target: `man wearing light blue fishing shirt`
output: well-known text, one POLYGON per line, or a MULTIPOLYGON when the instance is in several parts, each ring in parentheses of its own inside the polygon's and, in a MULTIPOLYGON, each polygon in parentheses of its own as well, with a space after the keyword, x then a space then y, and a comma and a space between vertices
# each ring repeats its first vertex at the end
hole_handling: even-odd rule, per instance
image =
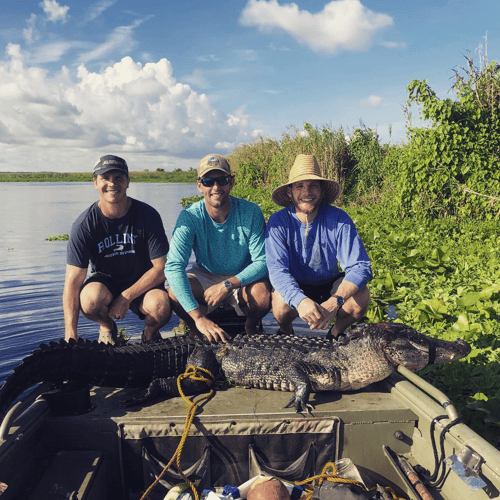
POLYGON ((259 322, 269 312, 271 305, 271 291, 266 263, 264 238, 265 222, 260 208, 255 203, 229 196, 235 183, 229 163, 226 158, 216 154, 209 154, 200 161, 197 172, 197 186, 204 198, 181 211, 175 226, 165 268, 165 273, 169 286, 169 295, 174 312, 185 321, 192 335, 204 335, 209 341, 228 340, 230 336, 206 316, 223 303, 229 303, 240 316, 246 316, 245 330, 249 334, 256 333, 259 322), (196 264, 186 269, 193 250, 196 258, 196 264))

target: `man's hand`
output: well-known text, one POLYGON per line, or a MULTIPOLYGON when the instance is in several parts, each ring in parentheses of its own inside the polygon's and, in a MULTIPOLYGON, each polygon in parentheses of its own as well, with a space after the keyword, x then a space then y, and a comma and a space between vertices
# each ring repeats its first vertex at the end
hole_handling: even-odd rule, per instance
POLYGON ((221 340, 224 342, 230 340, 230 336, 219 326, 205 316, 202 316, 195 320, 195 324, 198 331, 206 337, 210 342, 215 341, 221 340))
POLYGON ((297 309, 300 318, 307 322, 311 330, 317 329, 321 330, 325 330, 329 328, 331 323, 336 316, 338 309, 338 307, 331 311, 329 311, 323 306, 318 304, 311 299, 306 297, 300 303, 297 309))
POLYGON ((130 301, 120 294, 111 304, 109 310, 109 316, 113 319, 123 319, 128 311, 130 306, 131 301, 130 301))
POLYGON ((213 285, 205 290, 204 295, 204 299, 207 305, 215 308, 229 295, 230 291, 225 287, 223 282, 213 285))

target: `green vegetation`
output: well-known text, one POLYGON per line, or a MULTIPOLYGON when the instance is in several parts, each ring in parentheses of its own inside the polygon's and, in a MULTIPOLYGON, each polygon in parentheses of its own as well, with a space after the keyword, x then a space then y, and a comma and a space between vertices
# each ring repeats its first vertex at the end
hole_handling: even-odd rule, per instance
POLYGON ((68 241, 69 239, 69 235, 67 234, 60 234, 62 235, 57 235, 48 237, 47 236, 46 241, 68 241))
MULTIPOLYGON (((409 104, 422 106, 427 126, 414 127, 408 112, 408 144, 381 145, 376 132, 362 125, 347 138, 343 129, 333 130, 329 127, 314 128, 305 123, 306 136, 293 129, 278 141, 264 140, 237 148, 229 158, 237 173, 233 195, 249 199, 259 204, 266 218, 280 208, 272 203, 270 196, 273 189, 287 181, 288 172, 297 153, 315 154, 321 163, 324 175, 341 183, 345 192, 337 203, 350 214, 356 224, 371 258, 375 278, 369 285, 372 299, 365 322, 392 321, 403 322, 428 335, 449 340, 461 338, 472 344, 472 352, 466 359, 446 365, 426 367, 420 374, 449 396, 461 414, 463 421, 495 446, 500 447, 500 261, 500 67, 492 62, 477 70, 469 57, 467 69, 455 74, 456 99, 439 100, 427 83, 414 81, 408 86, 409 104)), ((184 205, 200 198, 183 199, 184 205)))
MULTIPOLYGON (((14 172, 6 173, 0 172, 0 182, 91 182, 93 177, 92 172, 86 173, 33 172, 14 172)), ((147 182, 158 183, 167 182, 171 183, 190 182, 194 182, 196 178, 196 169, 191 169, 185 171, 178 168, 170 172, 166 172, 159 168, 156 172, 144 171, 130 171, 131 182, 147 182)))
POLYGON ((408 88, 407 114, 410 124, 408 131, 409 142, 400 155, 397 173, 396 203, 400 204, 405 214, 425 214, 429 216, 452 216, 462 219, 470 217, 485 219, 499 219, 498 195, 500 188, 499 152, 500 136, 500 86, 499 81, 500 67, 494 62, 477 69, 469 55, 467 67, 461 71, 456 71, 454 88, 457 99, 438 99, 426 81, 412 81, 408 88), (412 127, 410 109, 413 104, 421 105, 421 118, 431 123, 430 127, 412 127))

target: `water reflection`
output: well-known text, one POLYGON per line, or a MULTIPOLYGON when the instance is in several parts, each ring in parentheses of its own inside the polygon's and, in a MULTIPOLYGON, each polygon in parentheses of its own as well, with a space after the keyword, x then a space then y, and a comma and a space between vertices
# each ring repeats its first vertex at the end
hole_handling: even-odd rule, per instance
MULTIPOLYGON (((21 359, 43 342, 59 339, 64 336, 64 325, 62 307, 62 296, 66 258, 66 242, 47 242, 47 237, 70 232, 71 225, 78 215, 97 199, 98 195, 92 183, 0 183, 0 227, 2 238, 0 249, 0 383, 21 359)), ((198 194, 195 184, 167 184, 131 183, 128 195, 151 204, 161 215, 169 241, 178 215, 182 208, 179 202, 181 198, 198 194)), ((119 327, 125 326, 128 334, 138 336, 144 325, 130 311, 124 320, 119 323, 119 327)), ((79 328, 80 335, 90 339, 97 338, 98 326, 80 317, 79 328)))

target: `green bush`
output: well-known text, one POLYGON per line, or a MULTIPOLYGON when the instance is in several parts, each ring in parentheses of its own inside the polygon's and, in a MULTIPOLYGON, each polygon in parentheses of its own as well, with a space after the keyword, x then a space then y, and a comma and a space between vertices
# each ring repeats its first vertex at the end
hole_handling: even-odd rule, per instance
POLYGON ((457 100, 448 99, 440 100, 428 85, 426 80, 421 81, 413 80, 407 89, 409 94, 407 114, 410 124, 408 128, 408 143, 399 158, 395 201, 405 216, 416 214, 427 216, 488 219, 498 219, 500 196, 500 159, 498 151, 500 140, 500 68, 494 61, 480 69, 475 68, 469 56, 467 69, 455 73, 455 89, 457 100), (426 127, 411 127, 411 115, 409 111, 413 103, 421 106, 421 118, 430 125, 426 127))

